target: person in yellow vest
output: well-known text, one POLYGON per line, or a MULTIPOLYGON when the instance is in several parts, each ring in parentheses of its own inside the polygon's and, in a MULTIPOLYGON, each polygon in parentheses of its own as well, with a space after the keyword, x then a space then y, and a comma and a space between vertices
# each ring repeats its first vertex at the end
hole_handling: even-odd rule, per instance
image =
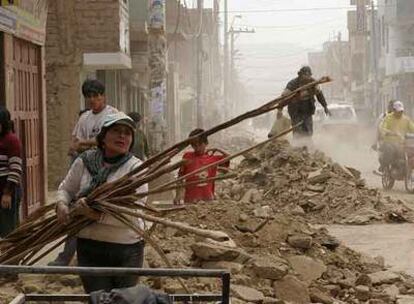
POLYGON ((400 101, 395 101, 393 104, 393 111, 385 117, 380 127, 381 138, 383 142, 380 148, 380 171, 383 171, 385 167, 394 162, 403 159, 403 146, 406 134, 409 133, 414 133, 414 124, 409 117, 404 114, 404 104, 400 101))
MULTIPOLYGON (((291 120, 285 116, 284 116, 282 108, 277 110, 276 119, 271 130, 268 135, 268 139, 279 134, 291 128, 291 120)), ((284 135, 284 136, 279 139, 286 139, 287 135, 284 135)))

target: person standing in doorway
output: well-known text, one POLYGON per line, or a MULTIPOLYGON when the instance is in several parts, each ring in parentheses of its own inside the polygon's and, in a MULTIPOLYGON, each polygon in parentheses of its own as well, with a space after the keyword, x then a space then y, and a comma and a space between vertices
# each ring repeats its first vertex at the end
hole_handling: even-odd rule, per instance
POLYGON ((0 236, 1 238, 5 237, 17 227, 19 220, 20 189, 22 174, 22 163, 21 152, 22 148, 21 143, 13 131, 13 127, 9 111, 4 107, 0 107, 0 196, 1 200, 0 209, 0 236))

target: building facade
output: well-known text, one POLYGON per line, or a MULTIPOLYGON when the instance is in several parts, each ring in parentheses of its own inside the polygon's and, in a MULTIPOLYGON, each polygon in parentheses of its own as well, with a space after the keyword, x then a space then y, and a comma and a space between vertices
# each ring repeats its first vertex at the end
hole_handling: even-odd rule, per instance
POLYGON ((314 77, 319 78, 327 75, 331 77, 334 81, 325 85, 323 90, 325 95, 331 103, 337 102, 344 103, 348 103, 352 102, 350 94, 350 45, 348 41, 341 41, 341 35, 339 34, 336 41, 328 41, 323 44, 323 50, 319 52, 312 52, 308 54, 308 62, 312 69, 313 69, 314 77))
POLYGON ((45 203, 47 187, 46 177, 47 173, 46 144, 46 116, 45 83, 44 79, 45 71, 44 59, 45 55, 45 28, 47 12, 47 0, 33 1, 28 0, 8 1, 2 0, 0 8, 0 104, 7 107, 11 113, 15 130, 22 143, 23 149, 23 175, 22 188, 23 192, 22 205, 23 216, 27 216, 40 206, 45 203))
POLYGON ((406 106, 406 111, 412 118, 414 114, 414 38, 413 34, 414 30, 414 20, 411 15, 414 10, 414 2, 409 0, 378 0, 378 20, 379 28, 378 39, 380 43, 379 64, 380 84, 380 101, 383 107, 383 109, 390 99, 397 99, 402 101, 406 106))
POLYGON ((50 188, 56 188, 66 173, 69 165, 69 159, 67 155, 70 143, 72 130, 77 120, 79 111, 86 107, 81 94, 81 86, 83 81, 88 78, 96 78, 102 81, 106 86, 106 102, 123 111, 137 110, 141 96, 137 77, 131 70, 132 64, 130 48, 129 0, 85 0, 79 1, 49 0, 49 11, 47 19, 46 52, 46 61, 48 136, 49 141, 48 150, 49 173, 48 178, 50 188))

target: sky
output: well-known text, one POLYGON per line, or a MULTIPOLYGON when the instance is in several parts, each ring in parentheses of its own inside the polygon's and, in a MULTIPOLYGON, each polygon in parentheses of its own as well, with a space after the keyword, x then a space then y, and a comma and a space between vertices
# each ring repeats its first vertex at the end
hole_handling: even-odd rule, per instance
MULTIPOLYGON (((236 41, 236 48, 239 52, 236 63, 242 79, 250 92, 252 103, 256 105, 266 102, 280 94, 289 79, 295 77, 297 71, 302 65, 307 64, 307 52, 321 50, 323 42, 334 39, 339 31, 345 41, 348 37, 346 24, 348 8, 351 8, 349 0, 228 0, 229 18, 229 27, 234 19, 234 28, 251 28, 255 29, 255 34, 240 34, 236 41), (241 17, 234 18, 235 15, 241 15, 241 17), (272 12, 259 12, 265 10, 272 12)), ((205 6, 210 7, 212 1, 205 0, 205 6)))

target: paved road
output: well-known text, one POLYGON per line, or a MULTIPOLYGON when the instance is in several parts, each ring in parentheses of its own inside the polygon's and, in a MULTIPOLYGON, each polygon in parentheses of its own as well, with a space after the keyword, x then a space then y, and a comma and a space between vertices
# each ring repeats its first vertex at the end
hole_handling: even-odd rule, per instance
MULTIPOLYGON (((391 266, 395 271, 404 271, 414 276, 414 224, 383 224, 379 225, 357 226, 348 226, 338 225, 327 227, 331 234, 335 236, 350 248, 369 255, 373 257, 379 256, 383 256, 387 265, 391 266)), ((372 171, 378 168, 377 154, 368 147, 367 143, 361 143, 357 145, 352 145, 345 141, 338 142, 338 139, 325 140, 327 139, 316 138, 316 146, 323 151, 334 160, 344 165, 350 166, 360 170, 369 187, 382 189, 381 178, 373 174, 372 171)), ((405 191, 403 182, 396 182, 394 189, 390 191, 383 191, 384 195, 388 195, 395 198, 404 200, 408 206, 414 207, 414 195, 409 194, 405 191)))
POLYGON ((383 224, 379 225, 357 226, 342 226, 338 225, 327 227, 330 233, 340 239, 344 244, 353 249, 373 257, 380 256, 384 257, 386 264, 392 267, 393 270, 406 272, 414 276, 414 224, 383 224))

